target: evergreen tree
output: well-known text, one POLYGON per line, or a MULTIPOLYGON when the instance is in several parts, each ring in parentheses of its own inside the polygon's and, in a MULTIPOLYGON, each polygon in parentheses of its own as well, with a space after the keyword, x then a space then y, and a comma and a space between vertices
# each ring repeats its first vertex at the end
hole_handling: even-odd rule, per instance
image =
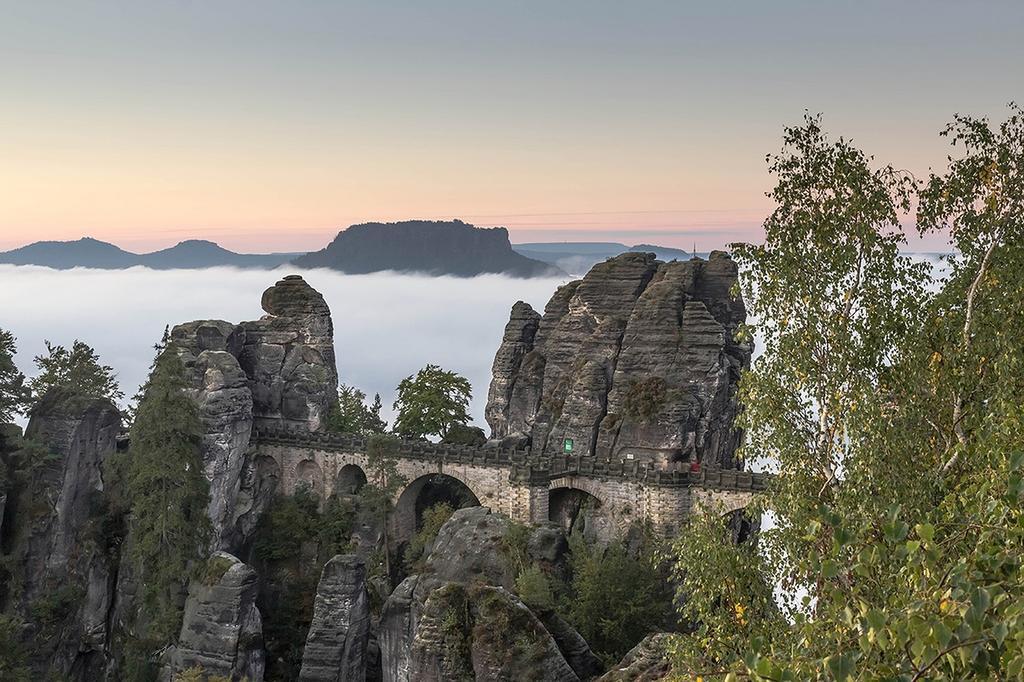
POLYGON ((100 364, 99 358, 94 349, 87 344, 76 339, 69 350, 63 346, 46 341, 47 354, 34 357, 34 361, 39 371, 38 375, 30 380, 29 385, 35 401, 40 400, 50 388, 61 388, 83 397, 106 398, 117 404, 124 396, 117 381, 112 367, 100 364))
POLYGON ((612 665, 649 633, 666 627, 671 608, 671 594, 664 576, 659 571, 654 553, 645 547, 635 553, 630 552, 621 540, 613 542, 605 548, 587 544, 581 534, 573 533, 570 537, 572 578, 566 616, 606 665, 612 665))
POLYGON ((469 381, 456 373, 429 364, 414 376, 404 378, 397 388, 398 396, 393 406, 397 413, 393 430, 401 436, 409 438, 424 438, 430 434, 444 438, 453 426, 467 424, 470 420, 468 409, 471 396, 471 386, 469 381))
POLYGON ((372 405, 366 406, 366 396, 364 392, 352 386, 341 384, 338 389, 338 398, 327 414, 325 424, 327 430, 339 433, 351 433, 365 436, 382 433, 386 430, 387 424, 380 416, 382 405, 379 394, 376 394, 372 405))
POLYGON ((33 675, 28 665, 28 651, 23 643, 21 631, 24 627, 24 623, 16 616, 5 614, 0 614, 0 680, 7 682, 28 682, 33 679, 33 675))
POLYGON ((16 338, 9 332, 0 328, 0 423, 5 423, 10 421, 24 410, 28 404, 30 396, 30 391, 26 384, 26 379, 23 373, 19 371, 14 362, 14 356, 16 352, 16 338))
POLYGON ((209 521, 206 511, 209 498, 200 449, 201 426, 197 406, 184 392, 186 387, 185 369, 174 346, 170 345, 159 354, 142 394, 131 433, 131 443, 127 464, 127 499, 131 511, 132 559, 142 580, 142 603, 152 623, 152 635, 161 641, 170 641, 176 636, 181 617, 179 596, 191 574, 194 562, 202 556, 209 534, 209 521))
MULTIPOLYGON (((398 453, 400 442, 393 436, 377 434, 370 436, 367 443, 367 483, 359 492, 363 504, 374 513, 378 515, 383 533, 383 560, 380 568, 389 580, 392 576, 392 569, 388 537, 388 516, 393 506, 394 498, 406 483, 407 479, 398 470, 398 453)), ((371 571, 375 571, 379 567, 371 566, 371 571)))

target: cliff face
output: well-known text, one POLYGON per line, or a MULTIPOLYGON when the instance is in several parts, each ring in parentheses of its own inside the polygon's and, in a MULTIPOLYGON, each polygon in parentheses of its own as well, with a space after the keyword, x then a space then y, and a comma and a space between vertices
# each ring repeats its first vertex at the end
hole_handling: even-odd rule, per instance
POLYGON ((262 304, 267 314, 260 320, 237 324, 216 320, 192 321, 172 328, 171 339, 179 349, 192 381, 191 395, 199 407, 204 429, 202 437, 205 472, 211 485, 209 514, 215 531, 214 549, 237 550, 243 545, 274 490, 256 464, 246 458, 253 425, 282 424, 317 430, 337 391, 337 373, 333 345, 333 327, 329 310, 322 296, 297 275, 285 277, 263 293, 262 304))
MULTIPOLYGON (((458 679, 499 680, 576 681, 599 665, 581 637, 568 624, 534 612, 513 593, 517 569, 502 544, 511 524, 508 518, 479 506, 457 510, 440 530, 421 572, 400 582, 384 604, 380 625, 383 682, 439 682, 458 679)), ((564 570, 566 540, 559 530, 548 527, 533 528, 528 543, 528 559, 556 570, 564 570)))
POLYGON ((5 511, 3 543, 6 563, 10 568, 10 580, 4 587, 6 607, 23 617, 28 624, 24 639, 32 642, 29 661, 36 671, 50 671, 67 680, 96 680, 104 664, 108 640, 107 619, 114 599, 113 584, 116 568, 98 528, 102 522, 103 464, 115 450, 121 415, 108 400, 80 398, 57 390, 49 392, 32 412, 23 449, 17 455, 24 463, 24 480, 19 480, 5 511))
POLYGON ((730 294, 737 279, 737 267, 725 252, 713 252, 708 260, 661 263, 652 254, 626 253, 594 266, 584 278, 558 288, 541 317, 522 301, 515 305, 494 362, 486 415, 493 438, 530 442, 535 452, 558 454, 571 447, 571 453, 617 459, 629 457, 661 463, 692 459, 724 466, 735 466, 734 454, 739 437, 732 427, 736 412, 735 393, 741 369, 749 366, 752 347, 735 342, 735 331, 745 318, 743 302, 730 294))
POLYGON ((370 626, 370 601, 366 586, 366 565, 353 554, 334 556, 324 567, 316 593, 313 618, 306 639, 299 678, 302 682, 331 682, 366 679, 366 657, 370 626))
POLYGON ((408 221, 392 223, 369 223, 354 225, 343 231, 324 249, 298 258, 292 263, 302 267, 325 267, 349 273, 358 274, 388 270, 419 272, 435 275, 473 276, 485 273, 502 273, 518 277, 530 277, 564 274, 554 266, 525 257, 513 251, 505 228, 481 228, 457 220, 449 222, 435 221, 408 221))
POLYGON ((258 584, 256 572, 249 566, 228 553, 218 552, 210 557, 200 576, 190 581, 178 643, 164 654, 166 662, 161 677, 167 682, 172 682, 178 674, 189 669, 200 668, 207 675, 233 680, 248 680, 258 682, 263 679, 265 664, 262 646, 262 620, 256 602, 258 584))

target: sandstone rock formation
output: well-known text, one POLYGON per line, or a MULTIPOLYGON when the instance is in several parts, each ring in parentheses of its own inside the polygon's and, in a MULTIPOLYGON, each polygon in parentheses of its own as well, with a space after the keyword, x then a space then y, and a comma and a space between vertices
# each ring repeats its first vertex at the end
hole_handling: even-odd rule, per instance
POLYGON ((235 503, 238 497, 253 420, 253 403, 247 377, 230 349, 239 349, 241 336, 233 325, 220 321, 200 321, 174 327, 171 339, 179 346, 182 359, 192 378, 191 396, 197 404, 203 426, 202 449, 206 477, 210 483, 210 500, 208 513, 211 520, 215 547, 225 546, 229 542, 235 515, 235 503))
POLYGON ((202 320, 176 325, 169 336, 179 351, 192 380, 191 394, 199 407, 204 429, 202 438, 205 473, 211 485, 209 513, 214 531, 214 548, 239 551, 255 527, 258 517, 269 501, 280 473, 272 470, 266 462, 250 461, 247 456, 252 428, 259 425, 282 425, 317 430, 337 391, 337 379, 330 312, 322 296, 297 275, 288 275, 264 292, 261 305, 267 314, 260 320, 237 324, 219 320, 202 320))
MULTIPOLYGON (((573 649, 567 656, 581 662, 587 655, 579 649, 583 640, 560 622, 558 638, 514 593, 516 569, 505 543, 510 527, 510 520, 483 507, 458 509, 440 531, 421 573, 406 578, 385 602, 379 629, 384 682, 432 681, 459 679, 494 680, 580 680, 560 646, 559 639, 573 649)), ((530 561, 559 560, 558 547, 564 543, 550 537, 552 528, 543 528, 545 537, 526 541, 530 561)))
MULTIPOLYGON (((485 412, 485 417, 496 437, 506 437, 516 430, 509 428, 509 418, 515 418, 518 425, 522 420, 522 416, 510 414, 510 404, 515 383, 520 379, 520 370, 529 371, 529 367, 523 369, 523 359, 532 351, 541 316, 527 303, 520 301, 513 305, 509 321, 505 329, 503 338, 493 362, 492 375, 485 412)), ((521 392, 518 402, 530 402, 521 392)), ((517 432, 526 433, 523 428, 517 432)), ((520 392, 524 387, 524 381, 520 388, 520 392)))
MULTIPOLYGON (((195 321, 178 325, 171 330, 171 340, 195 360, 205 351, 222 351, 234 357, 242 371, 251 395, 253 419, 259 424, 299 426, 316 430, 336 393, 337 375, 333 345, 333 326, 329 309, 321 294, 311 287, 298 275, 288 275, 265 291, 262 297, 262 307, 267 314, 259 320, 234 324, 218 320, 195 321)), ((214 366, 225 370, 230 363, 225 357, 214 366)))
POLYGON ((333 326, 329 309, 321 294, 312 288, 299 275, 289 275, 264 292, 261 306, 269 314, 257 321, 243 322, 244 340, 239 360, 250 382, 257 423, 280 423, 317 429, 336 395, 338 381, 333 343, 333 326))
POLYGON ((669 642, 671 635, 664 633, 655 633, 648 636, 627 653, 623 659, 609 671, 594 682, 650 682, 670 678, 672 671, 672 666, 667 653, 669 642))
POLYGON ((108 642, 107 617, 113 598, 111 586, 114 571, 96 526, 100 523, 98 503, 105 486, 103 476, 103 463, 115 450, 121 415, 108 400, 83 398, 54 389, 34 408, 26 433, 26 445, 16 456, 22 460, 24 480, 18 480, 5 509, 4 538, 5 561, 12 571, 4 598, 12 603, 3 605, 24 616, 29 626, 24 634, 31 639, 30 661, 38 671, 48 671, 70 680, 94 680, 103 666, 108 642))
POLYGON ((725 252, 713 252, 707 260, 661 263, 652 254, 626 253, 594 266, 584 278, 559 287, 540 317, 526 303, 516 303, 494 362, 486 414, 494 439, 531 444, 534 452, 556 456, 571 448, 571 454, 616 459, 628 458, 659 463, 694 460, 725 467, 734 466, 738 434, 732 427, 736 411, 735 394, 740 371, 749 364, 752 347, 735 341, 735 332, 746 316, 742 300, 731 295, 737 279, 737 266, 725 252))
POLYGON ((177 644, 168 653, 163 675, 165 680, 172 680, 177 673, 192 668, 199 668, 207 675, 218 675, 233 680, 262 681, 265 667, 262 636, 262 618, 256 606, 257 576, 254 570, 226 552, 217 552, 211 556, 200 576, 190 582, 181 631, 177 644))
POLYGON ((600 674, 605 669, 599 658, 594 654, 586 640, 566 621, 554 611, 549 611, 539 615, 541 622, 554 639, 559 650, 575 674, 582 680, 588 680, 600 674))
POLYGON ((365 564, 354 555, 337 555, 325 565, 316 593, 313 618, 306 640, 299 680, 314 682, 361 682, 365 679, 367 663, 366 656, 370 625, 369 596, 367 592, 365 564))

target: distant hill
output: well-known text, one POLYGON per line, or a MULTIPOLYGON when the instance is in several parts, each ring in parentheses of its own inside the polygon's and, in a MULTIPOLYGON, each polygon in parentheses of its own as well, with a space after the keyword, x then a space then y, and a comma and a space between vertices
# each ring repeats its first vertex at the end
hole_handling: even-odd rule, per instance
POLYGON ((293 263, 301 267, 325 267, 353 274, 360 274, 387 270, 467 277, 487 273, 500 273, 519 277, 554 276, 566 274, 554 266, 513 251, 506 228, 479 228, 459 220, 447 221, 425 221, 415 220, 391 223, 366 223, 352 226, 340 232, 326 248, 296 259, 293 263))
POLYGON ((628 249, 633 252, 652 252, 656 254, 656 258, 663 261, 680 260, 687 260, 694 256, 695 254, 679 249, 647 244, 638 244, 628 249))
POLYGON ((20 265, 36 265, 60 269, 79 267, 102 269, 121 269, 139 265, 157 269, 191 269, 221 266, 231 266, 243 268, 274 268, 295 258, 297 254, 268 254, 262 255, 240 254, 229 251, 212 242, 201 240, 187 240, 167 249, 145 254, 137 254, 126 251, 112 244, 87 237, 74 241, 48 241, 38 242, 13 250, 0 253, 0 263, 20 265))
POLYGON ((295 258, 299 254, 238 254, 223 248, 213 242, 202 240, 187 240, 167 249, 141 255, 141 264, 155 269, 200 268, 228 265, 245 268, 274 268, 295 258))
POLYGON ((548 263, 572 274, 584 274, 595 264, 625 252, 653 252, 659 260, 665 261, 690 259, 691 254, 683 250, 647 244, 638 244, 632 247, 616 242, 543 242, 514 244, 512 248, 521 255, 548 263))
POLYGON ((112 244, 86 237, 75 241, 45 241, 37 242, 9 251, 0 253, 0 263, 20 265, 40 265, 58 269, 69 269, 75 267, 89 267, 103 269, 116 269, 129 267, 138 264, 139 256, 123 250, 112 244))

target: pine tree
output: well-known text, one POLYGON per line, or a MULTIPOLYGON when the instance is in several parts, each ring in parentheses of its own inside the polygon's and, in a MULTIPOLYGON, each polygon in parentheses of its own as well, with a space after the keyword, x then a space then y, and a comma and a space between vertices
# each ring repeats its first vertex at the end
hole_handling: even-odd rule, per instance
POLYGON ((16 350, 15 337, 9 332, 0 328, 0 423, 9 422, 15 415, 20 414, 27 404, 30 393, 26 385, 25 375, 17 369, 13 359, 16 350))
POLYGON ((379 394, 376 394, 372 406, 366 406, 366 394, 359 389, 342 383, 338 388, 338 396, 328 413, 324 424, 328 430, 339 433, 352 433, 367 436, 383 433, 387 429, 387 424, 380 416, 382 405, 379 394))
POLYGON ((159 354, 142 394, 131 433, 131 443, 127 465, 127 495, 131 512, 133 540, 131 558, 142 580, 142 605, 151 620, 153 638, 165 641, 172 640, 180 623, 181 614, 177 599, 188 580, 193 564, 201 555, 209 535, 209 521, 206 513, 209 497, 200 450, 201 425, 197 407, 185 393, 185 369, 174 346, 170 345, 159 354))
POLYGON ((46 341, 47 354, 34 357, 40 374, 30 380, 29 385, 32 392, 34 401, 39 401, 51 388, 62 388, 80 396, 100 398, 106 398, 116 403, 123 399, 124 395, 120 388, 112 367, 100 364, 99 358, 94 349, 76 338, 70 350, 62 346, 46 341))
POLYGON ((388 549, 388 515, 393 508, 392 500, 407 482, 407 478, 398 471, 398 453, 400 442, 394 435, 373 434, 367 440, 367 483, 360 491, 363 503, 379 516, 384 536, 383 568, 385 576, 392 577, 391 557, 388 549))

